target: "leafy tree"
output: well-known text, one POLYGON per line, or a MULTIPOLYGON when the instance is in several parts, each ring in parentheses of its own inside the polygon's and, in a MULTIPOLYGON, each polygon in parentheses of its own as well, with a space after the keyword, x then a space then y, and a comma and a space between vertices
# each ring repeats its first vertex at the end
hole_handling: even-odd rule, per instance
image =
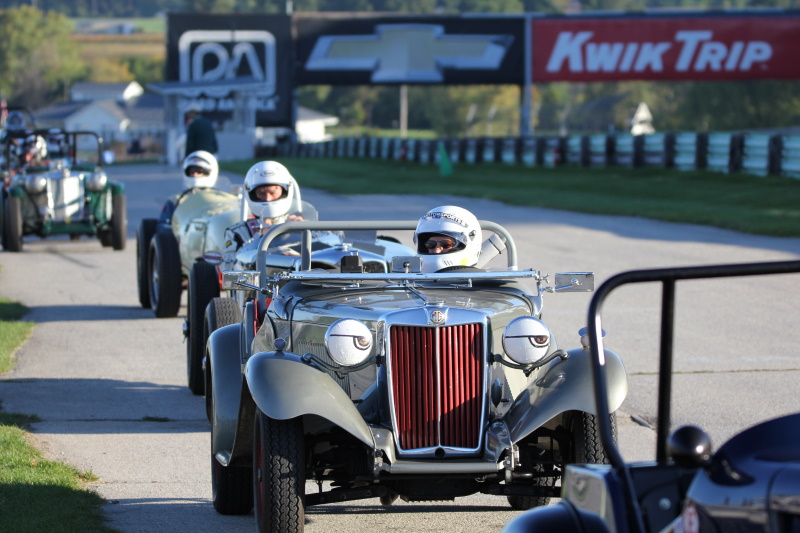
POLYGON ((38 9, 30 6, 22 6, 18 8, 0 11, 0 35, 4 35, 0 42, 0 91, 15 103, 33 108, 40 107, 50 102, 54 96, 60 94, 87 70, 79 57, 77 45, 70 39, 71 26, 65 16, 54 12, 44 13, 38 9))
POLYGON ((132 75, 134 80, 144 86, 150 83, 155 83, 163 81, 165 64, 163 57, 155 58, 150 58, 139 56, 134 56, 126 59, 125 64, 132 75))

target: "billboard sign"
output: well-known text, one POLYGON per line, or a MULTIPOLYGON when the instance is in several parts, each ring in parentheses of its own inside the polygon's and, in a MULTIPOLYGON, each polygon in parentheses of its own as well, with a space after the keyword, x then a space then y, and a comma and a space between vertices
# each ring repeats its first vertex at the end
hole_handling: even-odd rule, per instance
POLYGON ((531 52, 533 82, 566 81, 580 82, 637 80, 656 81, 692 80, 703 81, 764 79, 800 79, 800 63, 795 58, 796 50, 800 49, 800 18, 797 14, 769 15, 751 13, 747 15, 628 16, 531 18, 531 52))
POLYGON ((216 121, 226 121, 233 115, 235 104, 231 92, 239 90, 255 95, 256 125, 263 126, 289 125, 291 121, 292 76, 291 65, 292 42, 290 17, 282 15, 250 15, 170 14, 168 23, 166 81, 180 83, 185 96, 201 103, 205 115, 216 121))
POLYGON ((409 16, 345 16, 296 14, 293 19, 296 28, 297 84, 359 85, 364 84, 520 84, 524 82, 524 18, 499 17, 409 16))

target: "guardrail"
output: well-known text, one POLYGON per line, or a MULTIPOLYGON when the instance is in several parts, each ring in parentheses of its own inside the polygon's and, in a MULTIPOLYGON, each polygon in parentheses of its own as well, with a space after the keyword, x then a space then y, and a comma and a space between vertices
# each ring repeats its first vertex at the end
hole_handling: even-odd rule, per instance
POLYGON ((454 163, 472 164, 495 163, 533 167, 553 167, 565 165, 600 168, 607 166, 672 168, 683 171, 704 170, 725 173, 737 172, 758 176, 771 175, 800 179, 800 135, 767 134, 756 132, 735 133, 731 132, 696 133, 692 132, 668 132, 637 136, 625 133, 537 137, 421 139, 346 137, 310 144, 285 143, 270 149, 263 149, 259 156, 331 157, 352 157, 414 162, 422 164, 438 164, 443 153, 454 163))

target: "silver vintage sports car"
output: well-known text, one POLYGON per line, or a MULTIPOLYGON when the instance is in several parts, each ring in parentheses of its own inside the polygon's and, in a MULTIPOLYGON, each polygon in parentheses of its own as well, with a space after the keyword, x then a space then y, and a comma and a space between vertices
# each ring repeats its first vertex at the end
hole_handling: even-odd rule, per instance
MULTIPOLYGON (((554 287, 540 271, 518 269, 514 241, 502 226, 485 220, 479 225, 492 236, 484 242, 484 259, 500 251, 507 257, 501 269, 467 268, 441 273, 421 273, 417 256, 394 257, 388 273, 367 272, 359 253, 346 254, 333 268, 311 268, 310 234, 314 231, 413 230, 417 222, 290 222, 272 229, 260 240, 255 270, 224 272, 224 287, 253 295, 239 318, 235 310, 208 308, 212 332, 208 338, 205 394, 210 418, 213 506, 221 514, 247 514, 254 506, 258 531, 302 532, 306 506, 376 497, 387 506, 398 498, 408 501, 447 500, 480 492, 506 497, 513 508, 524 509, 543 504, 558 494, 565 465, 577 462, 606 462, 606 453, 598 438, 588 342, 577 334, 559 346, 542 318, 544 292, 593 291, 592 273, 556 273, 554 287), (299 264, 289 269, 276 268, 273 262, 285 260, 267 253, 272 241, 288 231, 301 231, 304 236, 299 264)), ((610 422, 627 393, 627 377, 619 356, 606 349, 610 422)))

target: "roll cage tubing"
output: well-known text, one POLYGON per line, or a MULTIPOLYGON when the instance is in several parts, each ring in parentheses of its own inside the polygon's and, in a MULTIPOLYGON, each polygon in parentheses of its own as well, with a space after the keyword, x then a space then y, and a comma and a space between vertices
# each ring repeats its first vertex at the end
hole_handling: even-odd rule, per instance
POLYGON ((625 284, 652 282, 662 282, 661 329, 659 367, 656 458, 658 464, 667 464, 666 443, 670 425, 671 380, 673 357, 675 290, 676 281, 683 280, 794 273, 800 272, 800 260, 774 262, 730 264, 631 271, 620 273, 610 278, 597 288, 590 303, 588 317, 593 382, 598 422, 602 444, 607 452, 611 464, 619 473, 624 494, 628 501, 629 524, 641 533, 645 533, 646 529, 641 519, 641 515, 629 472, 614 441, 607 399, 608 394, 605 376, 605 361, 601 334, 602 328, 601 311, 603 303, 611 291, 625 284))
MULTIPOLYGON (((309 270, 311 262, 311 231, 382 230, 416 230, 417 221, 338 221, 295 221, 287 222, 272 227, 265 233, 260 242, 259 249, 258 270, 262 271, 260 259, 267 250, 274 239, 280 235, 291 232, 302 232, 301 251, 301 270, 309 270)), ((507 230, 498 224, 490 221, 480 220, 479 222, 482 229, 491 231, 498 235, 504 242, 508 256, 508 269, 517 269, 517 251, 513 240, 507 230)))
MULTIPOLYGON (((97 166, 103 167, 102 151, 103 153, 103 138, 94 131, 84 130, 69 131, 56 128, 40 128, 32 130, 21 130, 12 134, 7 138, 13 138, 24 139, 31 135, 35 135, 45 137, 49 135, 63 135, 67 137, 70 150, 69 156, 73 162, 77 159, 77 140, 78 136, 90 136, 95 138, 97 142, 97 166)), ((11 143, 6 142, 6 148, 5 153, 6 155, 7 165, 10 157, 11 143)))

